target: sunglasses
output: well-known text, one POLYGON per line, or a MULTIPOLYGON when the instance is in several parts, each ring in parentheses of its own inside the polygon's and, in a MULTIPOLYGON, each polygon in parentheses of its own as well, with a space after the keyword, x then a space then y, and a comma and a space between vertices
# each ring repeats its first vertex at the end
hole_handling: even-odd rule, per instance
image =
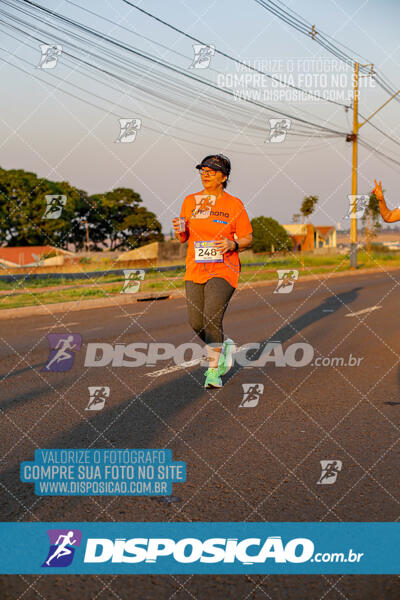
POLYGON ((209 168, 201 168, 200 170, 199 168, 199 173, 203 175, 207 174, 213 176, 218 172, 220 172, 209 168))

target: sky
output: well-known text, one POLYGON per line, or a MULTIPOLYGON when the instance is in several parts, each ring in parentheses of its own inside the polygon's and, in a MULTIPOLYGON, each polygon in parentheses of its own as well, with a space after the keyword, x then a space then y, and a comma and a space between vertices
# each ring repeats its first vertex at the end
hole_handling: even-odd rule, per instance
MULTIPOLYGON (((193 41, 147 16, 120 0, 36 0, 38 4, 116 39, 117 43, 152 55, 214 85, 213 89, 164 67, 144 60, 125 48, 99 41, 83 31, 77 38, 55 26, 50 17, 42 16, 39 21, 16 11, 16 0, 3 0, 0 12, 0 66, 3 85, 0 100, 0 166, 7 169, 23 169, 55 181, 64 180, 91 193, 102 193, 120 187, 132 188, 141 195, 144 205, 158 216, 166 234, 186 195, 202 190, 195 166, 206 155, 221 152, 232 159, 232 172, 227 192, 242 199, 251 218, 262 215, 272 217, 283 223, 290 223, 306 195, 319 195, 319 204, 311 220, 317 225, 349 225, 345 218, 351 186, 351 143, 346 143, 344 135, 317 137, 316 130, 304 130, 292 119, 284 142, 269 142, 269 119, 289 114, 327 126, 342 133, 352 131, 353 110, 307 96, 297 100, 289 88, 274 86, 281 99, 276 101, 270 79, 256 80, 256 75, 215 52, 207 69, 190 68, 194 58, 193 41), (63 49, 54 69, 39 69, 40 43, 61 44, 63 49), (134 142, 118 143, 120 119, 141 119, 134 142), (114 61, 114 66, 92 56, 91 52, 114 61), (245 96, 270 107, 255 106, 244 100, 245 96), (236 100, 221 90, 223 86, 237 93, 236 100), (28 36, 8 27, 10 23, 26 32, 28 36), (246 84, 238 76, 251 73, 246 84), (25 25, 15 23, 14 16, 25 20, 25 25), (103 70, 93 71, 93 63, 103 70)), ((254 0, 227 0, 183 1, 137 0, 133 3, 216 49, 312 93, 332 93, 332 98, 348 105, 352 86, 351 70, 311 39, 279 20, 254 0)), ((400 43, 398 32, 400 5, 396 0, 327 0, 318 3, 309 0, 285 1, 302 18, 347 47, 349 55, 374 64, 374 70, 387 78, 396 90, 400 89, 400 43)), ((359 147, 359 195, 370 192, 375 178, 382 180, 389 207, 400 206, 400 194, 397 188, 400 166, 383 159, 372 150, 359 147)), ((366 118, 390 97, 369 76, 361 79, 359 112, 366 118)), ((370 121, 400 142, 400 103, 394 99, 370 121)), ((359 135, 374 148, 400 161, 400 147, 366 123, 359 135)))

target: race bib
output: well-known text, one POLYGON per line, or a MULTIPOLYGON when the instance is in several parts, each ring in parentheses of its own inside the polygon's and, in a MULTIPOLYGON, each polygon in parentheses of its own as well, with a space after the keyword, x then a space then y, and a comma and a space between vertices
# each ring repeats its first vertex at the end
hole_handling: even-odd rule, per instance
POLYGON ((217 250, 214 246, 214 241, 195 241, 195 262, 199 263, 218 262, 224 262, 223 255, 221 250, 217 250))

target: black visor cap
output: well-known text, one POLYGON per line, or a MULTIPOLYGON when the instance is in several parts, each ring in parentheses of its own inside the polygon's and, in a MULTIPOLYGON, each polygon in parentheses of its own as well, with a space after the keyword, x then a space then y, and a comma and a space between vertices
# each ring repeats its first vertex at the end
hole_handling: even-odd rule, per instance
POLYGON ((229 159, 223 155, 211 155, 204 158, 200 164, 196 165, 196 169, 202 169, 203 167, 207 167, 216 171, 220 171, 221 172, 228 177, 230 173, 231 169, 231 164, 229 159))

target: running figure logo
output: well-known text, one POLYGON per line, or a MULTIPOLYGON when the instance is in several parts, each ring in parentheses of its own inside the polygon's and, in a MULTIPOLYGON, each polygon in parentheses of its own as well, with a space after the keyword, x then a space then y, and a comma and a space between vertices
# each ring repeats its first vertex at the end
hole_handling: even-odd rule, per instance
POLYGON ((260 395, 262 395, 264 390, 264 385, 260 383, 251 383, 249 384, 242 384, 244 395, 239 407, 243 407, 248 408, 257 406, 259 401, 260 395))
POLYGON ((189 67, 189 68, 206 69, 210 64, 211 59, 215 54, 215 46, 213 45, 193 44, 194 56, 193 61, 189 67))
POLYGON ((194 196, 196 204, 196 206, 192 213, 192 218, 197 218, 201 219, 208 218, 210 215, 212 207, 216 205, 216 196, 214 195, 195 194, 194 196))
POLYGON ((137 131, 141 128, 142 123, 141 119, 135 118, 123 118, 119 119, 120 127, 120 132, 119 136, 116 141, 116 143, 132 143, 136 138, 137 131))
POLYGON ((72 562, 76 547, 80 546, 82 538, 82 532, 79 530, 69 530, 53 529, 47 531, 50 542, 50 546, 47 558, 41 566, 44 567, 54 567, 56 568, 69 566, 72 562))
POLYGON ((80 334, 48 334, 47 337, 50 347, 50 352, 48 360, 42 371, 66 372, 72 368, 74 361, 74 352, 79 351, 81 347, 82 339, 80 334))
POLYGON ((278 278, 278 283, 276 288, 273 293, 290 293, 293 289, 295 281, 297 281, 298 277, 298 270, 277 270, 278 278))
POLYGON ((347 214, 344 217, 345 219, 354 218, 358 219, 363 217, 365 212, 369 205, 370 196, 366 194, 360 195, 352 195, 348 195, 349 205, 347 214), (355 204, 355 212, 353 216, 352 212, 352 207, 354 202, 355 204))
POLYGON ((35 261, 35 266, 43 266, 44 262, 42 256, 42 255, 34 253, 32 253, 32 255, 35 261))
POLYGON ((89 394, 90 396, 88 404, 85 410, 95 410, 93 411, 101 410, 104 408, 106 400, 110 397, 110 388, 105 386, 93 386, 88 388, 89 394))
POLYGON ((62 45, 54 45, 40 44, 41 54, 40 64, 39 62, 38 68, 43 69, 51 69, 56 67, 58 61, 58 57, 61 55, 62 49, 62 45))
POLYGON ((137 293, 139 290, 141 282, 144 278, 146 272, 142 269, 136 269, 132 270, 124 270, 124 274, 125 280, 123 288, 120 293, 137 293))
POLYGON ((64 205, 65 207, 67 202, 67 197, 64 195, 45 195, 46 203, 46 208, 42 218, 45 219, 57 219, 61 216, 64 205))
POLYGON ((336 482, 337 477, 338 473, 342 470, 342 461, 338 460, 321 460, 320 463, 322 471, 319 479, 316 484, 332 484, 336 482))
POLYGON ((284 141, 289 130, 291 125, 291 119, 282 119, 271 118, 269 121, 269 136, 266 142, 276 143, 280 143, 284 141))

